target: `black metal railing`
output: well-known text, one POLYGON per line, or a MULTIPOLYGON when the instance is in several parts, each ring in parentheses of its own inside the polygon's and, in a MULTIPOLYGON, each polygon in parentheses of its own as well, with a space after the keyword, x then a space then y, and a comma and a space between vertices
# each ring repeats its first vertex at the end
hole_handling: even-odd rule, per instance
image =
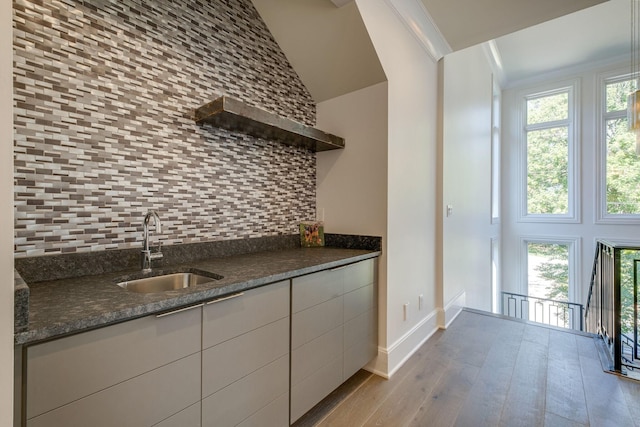
POLYGON ((614 372, 626 373, 640 368, 638 357, 640 350, 638 339, 638 271, 640 260, 634 259, 640 252, 640 244, 620 243, 613 243, 599 240, 596 245, 596 250, 585 314, 586 331, 600 335, 609 351, 612 359, 614 372), (623 333, 623 329, 632 331, 630 335, 623 333), (627 293, 623 298, 623 282, 627 293), (627 294, 632 286, 632 298, 627 294))
POLYGON ((583 331, 584 326, 583 322, 584 308, 582 304, 536 297, 503 291, 502 294, 502 314, 512 317, 560 327, 583 331))
MULTIPOLYGON (((640 360, 640 352, 639 331, 639 320, 638 322, 640 307, 638 299, 639 297, 639 286, 638 282, 640 277, 639 271, 640 261, 639 259, 634 259, 633 264, 633 313, 632 328, 633 338, 630 344, 631 351, 633 359, 640 360)), ((626 337, 623 333, 623 338, 626 337)))
POLYGON ((622 344, 622 354, 623 362, 637 364, 638 356, 640 348, 640 344, 632 337, 628 335, 623 333, 621 338, 622 344))

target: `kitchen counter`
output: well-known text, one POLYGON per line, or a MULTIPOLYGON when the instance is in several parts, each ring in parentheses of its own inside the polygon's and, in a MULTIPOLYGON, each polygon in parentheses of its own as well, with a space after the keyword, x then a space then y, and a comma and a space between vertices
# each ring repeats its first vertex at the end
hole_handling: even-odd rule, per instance
POLYGON ((115 285, 129 275, 139 274, 140 270, 117 271, 101 274, 60 279, 29 284, 29 319, 27 328, 15 333, 15 345, 29 344, 119 322, 195 304, 229 294, 238 292, 322 270, 336 267, 379 256, 380 250, 364 249, 349 249, 333 247, 295 248, 218 257, 162 267, 156 270, 170 270, 176 268, 194 268, 217 274, 224 278, 190 288, 149 294, 134 293, 115 285))

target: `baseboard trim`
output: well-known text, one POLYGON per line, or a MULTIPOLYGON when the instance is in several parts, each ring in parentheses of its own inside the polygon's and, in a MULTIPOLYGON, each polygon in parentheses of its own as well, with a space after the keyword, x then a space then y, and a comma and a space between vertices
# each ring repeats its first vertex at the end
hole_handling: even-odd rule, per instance
POLYGON ((389 379, 438 329, 446 329, 464 309, 466 298, 466 293, 462 291, 444 308, 439 308, 434 310, 415 326, 387 348, 379 347, 377 357, 368 364, 364 369, 376 375, 389 379))
POLYGON ((388 374, 388 354, 386 349, 378 346, 378 353, 376 357, 368 364, 363 368, 365 370, 383 378, 388 379, 391 377, 388 374))
POLYGON ((437 310, 434 310, 410 330, 397 340, 388 348, 379 348, 379 353, 375 365, 368 370, 385 378, 389 379, 438 329, 437 320, 437 310))
POLYGON ((462 291, 452 299, 443 309, 439 309, 438 318, 438 326, 442 329, 448 328, 458 315, 462 312, 465 307, 466 303, 466 295, 465 291, 462 291))

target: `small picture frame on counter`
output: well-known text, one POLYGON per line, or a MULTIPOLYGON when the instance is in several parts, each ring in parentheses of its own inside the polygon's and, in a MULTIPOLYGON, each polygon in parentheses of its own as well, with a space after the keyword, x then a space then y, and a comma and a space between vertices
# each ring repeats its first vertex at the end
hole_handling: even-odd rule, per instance
POLYGON ((323 222, 319 221, 305 221, 300 223, 300 229, 301 247, 320 247, 324 246, 324 226, 323 222))

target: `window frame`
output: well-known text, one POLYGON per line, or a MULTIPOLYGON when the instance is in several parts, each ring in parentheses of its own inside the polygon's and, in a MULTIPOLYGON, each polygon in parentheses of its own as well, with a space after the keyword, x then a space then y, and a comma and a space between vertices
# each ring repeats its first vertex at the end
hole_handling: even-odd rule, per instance
POLYGON ((501 180, 502 156, 501 137, 502 127, 501 123, 502 99, 501 90, 495 76, 492 75, 492 99, 491 120, 492 124, 491 129, 491 224, 501 224, 502 196, 501 191, 502 185, 501 180))
POLYGON ((528 243, 568 245, 569 277, 569 281, 568 285, 569 293, 568 298, 570 302, 582 302, 583 293, 579 284, 581 283, 580 272, 578 265, 581 260, 581 237, 564 236, 560 237, 556 236, 521 236, 520 241, 521 254, 520 267, 520 275, 521 279, 520 288, 520 293, 524 295, 528 295, 528 243))
POLYGON ((581 219, 580 208, 581 204, 580 199, 581 192, 579 175, 580 167, 580 125, 579 120, 580 98, 579 100, 580 79, 571 79, 548 85, 536 87, 521 91, 518 95, 519 103, 519 141, 518 145, 519 149, 519 195, 518 222, 535 223, 580 223, 581 219), (568 134, 568 212, 564 214, 532 214, 528 212, 527 181, 528 164, 527 159, 527 136, 529 131, 557 127, 566 125, 568 134), (568 115, 566 120, 547 122, 542 124, 527 125, 527 100, 568 92, 568 115))
POLYGON ((490 239, 491 263, 491 277, 492 299, 492 312, 496 314, 502 314, 502 309, 501 304, 502 296, 501 255, 501 238, 497 236, 490 239))
MULTIPOLYGON (((596 149, 595 158, 596 164, 595 168, 596 172, 596 176, 594 206, 595 217, 594 222, 597 224, 610 224, 633 225, 640 224, 640 213, 636 214, 611 214, 607 212, 607 158, 606 121, 612 119, 622 117, 626 117, 626 113, 617 112, 609 113, 606 110, 606 84, 613 83, 632 79, 632 73, 630 73, 628 68, 624 69, 618 69, 598 74, 597 92, 596 101, 596 141, 595 145, 596 149)), ((639 81, 638 86, 640 88, 639 81)))

